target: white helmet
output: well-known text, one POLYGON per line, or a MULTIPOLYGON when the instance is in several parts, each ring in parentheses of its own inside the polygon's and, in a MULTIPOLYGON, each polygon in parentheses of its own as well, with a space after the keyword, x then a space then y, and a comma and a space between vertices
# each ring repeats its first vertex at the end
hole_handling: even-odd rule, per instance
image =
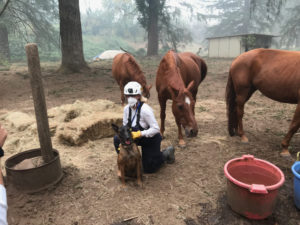
POLYGON ((124 90, 124 94, 127 95, 141 95, 142 93, 142 89, 141 85, 137 82, 136 81, 133 81, 129 82, 125 85, 124 90))

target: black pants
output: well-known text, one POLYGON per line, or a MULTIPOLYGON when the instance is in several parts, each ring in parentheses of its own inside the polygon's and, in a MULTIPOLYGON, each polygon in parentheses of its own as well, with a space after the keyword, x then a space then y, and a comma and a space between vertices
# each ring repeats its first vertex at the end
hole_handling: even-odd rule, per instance
MULTIPOLYGON (((162 165, 164 162, 162 154, 160 150, 160 147, 162 138, 160 134, 159 133, 150 138, 144 137, 141 138, 136 141, 137 145, 142 147, 142 159, 143 169, 145 173, 153 173, 157 171, 162 165)), ((117 152, 118 154, 118 148, 120 144, 120 140, 116 134, 114 137, 114 145, 117 152)))

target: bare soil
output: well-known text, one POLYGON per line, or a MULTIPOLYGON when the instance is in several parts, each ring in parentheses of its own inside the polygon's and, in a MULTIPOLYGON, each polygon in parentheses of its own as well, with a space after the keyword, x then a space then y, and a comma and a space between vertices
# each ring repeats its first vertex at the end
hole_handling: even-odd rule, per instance
MULTIPOLYGON (((8 209, 8 220, 11 225, 27 225, 31 224, 46 225, 55 224, 59 225, 120 224, 144 225, 157 224, 167 225, 238 224, 265 224, 300 225, 300 214, 293 202, 293 176, 290 169, 300 148, 300 137, 298 132, 292 140, 290 149, 293 159, 286 159, 279 156, 281 141, 287 130, 296 106, 271 101, 257 91, 245 107, 244 127, 250 142, 246 144, 241 143, 239 137, 229 137, 227 130, 226 107, 224 97, 230 60, 205 59, 208 65, 208 75, 199 88, 196 109, 196 118, 200 129, 197 138, 186 139, 187 145, 183 150, 177 146, 177 128, 168 103, 165 139, 162 143, 162 148, 172 144, 176 146, 176 162, 171 165, 165 165, 156 174, 144 174, 144 188, 139 188, 134 180, 127 183, 127 188, 123 189, 116 173, 116 163, 117 157, 112 144, 112 138, 105 138, 89 142, 79 147, 62 145, 55 135, 52 139, 54 148, 59 150, 64 174, 62 181, 53 187, 35 194, 25 194, 16 190, 8 182, 7 187, 9 211, 8 209), (223 172, 224 163, 233 158, 244 154, 250 154, 275 164, 285 173, 286 181, 280 190, 276 207, 273 214, 268 219, 260 221, 251 221, 231 211, 226 202, 226 179, 223 172)), ((120 105, 120 92, 117 84, 111 76, 111 61, 104 61, 90 64, 91 72, 68 75, 56 73, 59 64, 42 64, 43 81, 48 108, 73 103, 77 100, 89 102, 100 99, 108 99, 120 105)), ((25 64, 14 64, 9 71, 0 71, 0 116, 13 111, 20 111, 27 114, 34 114, 33 105, 27 69, 25 64)), ((39 146, 37 133, 29 133, 20 137, 17 131, 9 131, 8 143, 15 142, 15 148, 8 148, 2 162, 2 169, 5 174, 4 160, 18 152, 39 146), (23 136, 31 137, 32 141, 25 143, 23 136)), ((148 82, 154 85, 149 103, 153 108, 159 122, 159 108, 155 86, 155 76, 160 57, 155 58, 139 58, 138 60, 146 74, 148 82)))

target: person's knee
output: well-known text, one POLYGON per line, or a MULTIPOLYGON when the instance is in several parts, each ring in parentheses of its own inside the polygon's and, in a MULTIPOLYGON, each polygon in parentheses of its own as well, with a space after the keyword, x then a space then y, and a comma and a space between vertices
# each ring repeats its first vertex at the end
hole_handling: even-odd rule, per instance
POLYGON ((116 134, 113 138, 114 143, 120 142, 118 136, 116 134))

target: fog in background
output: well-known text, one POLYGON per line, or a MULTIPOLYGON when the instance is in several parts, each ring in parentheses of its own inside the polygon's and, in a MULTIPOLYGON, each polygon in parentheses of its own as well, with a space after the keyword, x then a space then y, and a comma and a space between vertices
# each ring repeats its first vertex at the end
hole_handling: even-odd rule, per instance
MULTIPOLYGON (((274 39, 272 47, 282 49, 298 50, 300 46, 300 0, 294 0, 194 0, 190 1, 172 0, 167 0, 162 11, 169 20, 167 24, 163 21, 159 21, 159 47, 158 54, 162 54, 171 48, 180 51, 190 51, 205 56, 207 55, 207 37, 233 35, 249 33, 270 34, 278 36, 274 39)), ((86 61, 92 61, 93 57, 106 50, 118 50, 122 48, 138 56, 146 56, 148 39, 146 30, 141 24, 141 15, 134 0, 79 0, 80 8, 84 56, 86 61)), ((37 0, 30 6, 23 0, 16 1, 11 0, 7 9, 0 18, 0 24, 4 24, 7 28, 10 57, 11 62, 26 61, 24 45, 29 42, 35 42, 39 45, 41 61, 59 61, 61 57, 59 27, 58 1, 54 0, 45 1, 37 0), (32 16, 24 16, 29 11, 32 16), (22 16, 19 11, 24 11, 22 16)), ((6 0, 0 0, 0 7, 2 8, 6 0)))

